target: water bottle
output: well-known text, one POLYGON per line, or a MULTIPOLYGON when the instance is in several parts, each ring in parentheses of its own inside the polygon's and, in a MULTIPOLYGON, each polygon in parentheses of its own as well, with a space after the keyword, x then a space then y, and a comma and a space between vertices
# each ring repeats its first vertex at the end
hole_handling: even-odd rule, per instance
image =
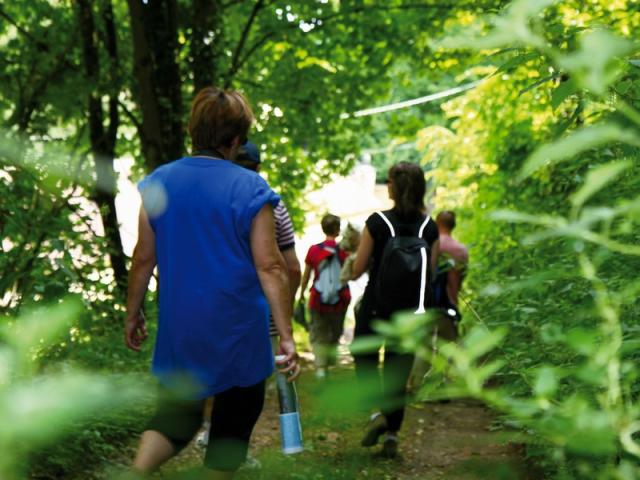
MULTIPOLYGON (((300 421, 298 399, 295 384, 287 381, 287 374, 276 372, 276 380, 280 409, 280 413, 279 418, 280 422, 281 438, 283 453, 288 454, 295 454, 303 451, 301 427, 300 421)), ((287 357, 284 355, 279 355, 275 357, 276 362, 281 362, 287 357)))

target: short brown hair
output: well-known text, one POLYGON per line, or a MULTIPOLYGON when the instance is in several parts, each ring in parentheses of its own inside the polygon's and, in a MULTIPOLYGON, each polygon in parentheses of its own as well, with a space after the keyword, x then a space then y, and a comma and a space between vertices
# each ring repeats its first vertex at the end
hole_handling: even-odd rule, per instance
POLYGON ((321 219, 321 224, 322 230, 325 235, 332 236, 337 236, 340 231, 340 226, 341 220, 338 216, 331 214, 327 214, 321 219))
POLYGON ((454 211, 448 210, 444 210, 437 215, 436 219, 436 223, 443 226, 449 230, 449 231, 453 231, 456 225, 456 216, 454 211))
POLYGON ((239 137, 241 141, 245 140, 254 117, 253 113, 247 101, 241 93, 231 90, 226 91, 215 87, 205 87, 197 93, 192 104, 188 128, 194 150, 215 149, 222 146, 229 147, 235 137, 239 137))

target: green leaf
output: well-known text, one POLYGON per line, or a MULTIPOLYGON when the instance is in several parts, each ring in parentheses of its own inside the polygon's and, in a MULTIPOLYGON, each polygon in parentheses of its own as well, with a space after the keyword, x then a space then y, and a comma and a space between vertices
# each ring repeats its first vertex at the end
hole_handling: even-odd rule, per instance
POLYGON ((555 369, 551 367, 541 367, 537 372, 536 379, 533 387, 535 395, 539 397, 549 397, 554 395, 557 389, 558 385, 555 369))
POLYGON ((566 335, 566 341, 567 345, 577 352, 584 355, 590 355, 596 351, 598 346, 599 337, 596 332, 579 328, 574 328, 566 335))
POLYGON ((498 328, 491 331, 479 327, 475 327, 465 338, 463 344, 467 354, 473 359, 476 359, 495 348, 504 338, 507 333, 507 328, 498 328))
POLYGON ((571 196, 571 202, 574 207, 580 207, 592 196, 614 180, 633 165, 630 160, 612 162, 596 167, 588 172, 583 186, 571 196))
POLYGON ((476 369, 476 373, 481 383, 485 383, 489 378, 504 367, 505 363, 503 360, 495 360, 491 362, 476 369))
POLYGON ((546 215, 534 215, 508 210, 498 210, 491 213, 489 217, 493 220, 502 221, 512 223, 521 223, 545 226, 561 226, 566 224, 566 220, 560 217, 554 217, 546 215))
POLYGON ((73 320, 79 313, 82 307, 81 302, 75 299, 69 299, 59 304, 49 307, 36 309, 29 312, 18 318, 12 326, 5 331, 5 337, 10 344, 16 347, 20 351, 25 352, 29 349, 41 344, 49 344, 58 336, 63 333, 73 320))
POLYGON ((519 95, 522 95, 536 88, 541 85, 557 78, 558 76, 557 74, 553 74, 542 78, 538 80, 532 84, 524 88, 519 91, 519 95))
POLYGON ((631 42, 600 29, 589 32, 581 38, 580 49, 569 55, 560 58, 559 63, 562 67, 573 73, 581 85, 598 94, 604 94, 608 86, 619 76, 622 71, 616 64, 615 59, 624 55, 630 51, 632 47, 631 42))
POLYGON ((64 427, 72 425, 89 414, 104 413, 111 410, 123 407, 142 396, 142 388, 140 383, 120 378, 75 373, 58 376, 49 375, 45 377, 34 378, 29 381, 14 385, 0 396, 0 445, 3 439, 9 439, 13 442, 28 441, 31 448, 48 442, 59 435, 64 427))
POLYGON ((589 149, 601 146, 611 142, 619 141, 640 147, 640 140, 635 132, 623 129, 613 123, 605 123, 584 127, 557 141, 542 146, 529 157, 523 166, 518 176, 519 180, 523 180, 545 165, 552 165, 571 158, 577 154, 589 149))
POLYGON ((589 455, 609 455, 617 453, 617 436, 615 430, 610 425, 602 426, 597 425, 595 426, 585 426, 580 429, 573 428, 567 440, 567 449, 573 452, 589 455))
POLYGON ((349 350, 353 355, 361 353, 369 353, 374 352, 379 350, 384 343, 384 340, 382 336, 365 336, 367 337, 360 338, 353 341, 349 347, 349 350))
POLYGON ((623 95, 627 93, 633 85, 633 82, 629 79, 625 79, 627 80, 622 81, 615 86, 616 91, 621 94, 623 95))
POLYGON ((563 82, 552 92, 551 106, 554 111, 570 96, 578 92, 579 90, 578 86, 571 80, 563 82))
POLYGON ((512 58, 500 66, 491 76, 497 75, 504 72, 508 72, 525 63, 529 61, 540 57, 540 54, 537 52, 531 52, 519 55, 512 58))
POLYGON ((497 16, 490 19, 493 26, 492 30, 486 35, 475 34, 447 38, 438 44, 442 48, 467 48, 478 50, 506 47, 512 47, 518 45, 540 47, 544 45, 544 40, 529 28, 529 19, 537 15, 547 7, 557 2, 558 0, 519 0, 512 3, 503 15, 497 16))

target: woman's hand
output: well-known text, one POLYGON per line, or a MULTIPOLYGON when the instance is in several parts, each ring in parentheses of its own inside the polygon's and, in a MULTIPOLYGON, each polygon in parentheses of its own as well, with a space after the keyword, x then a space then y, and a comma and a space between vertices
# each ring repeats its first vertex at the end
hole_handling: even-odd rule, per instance
POLYGON ((280 373, 288 374, 288 381, 290 382, 295 380, 299 375, 301 370, 298 361, 298 356, 293 339, 281 339, 279 345, 279 350, 278 355, 284 355, 285 358, 276 362, 280 373))
POLYGON ((141 344, 145 341, 148 336, 148 333, 146 327, 146 319, 141 309, 136 314, 128 315, 125 320, 125 343, 131 350, 140 351, 141 344))

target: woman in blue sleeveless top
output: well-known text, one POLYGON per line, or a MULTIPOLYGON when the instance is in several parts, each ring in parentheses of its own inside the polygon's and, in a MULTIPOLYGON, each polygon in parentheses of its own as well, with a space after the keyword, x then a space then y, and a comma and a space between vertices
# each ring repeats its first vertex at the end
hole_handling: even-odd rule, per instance
POLYGON ((273 354, 269 339, 269 313, 271 309, 280 337, 280 352, 287 357, 281 368, 295 378, 299 371, 291 327, 291 304, 286 268, 276 245, 272 209, 280 200, 260 176, 231 162, 245 138, 254 116, 242 94, 209 87, 199 92, 193 101, 189 125, 194 151, 192 155, 161 166, 144 179, 139 186, 143 201, 139 221, 139 239, 133 256, 127 304, 126 340, 129 347, 137 351, 146 334, 141 308, 151 274, 157 264, 159 279, 159 309, 158 330, 151 369, 161 385, 157 411, 143 435, 133 468, 148 473, 186 446, 200 426, 204 399, 215 396, 209 445, 205 457, 205 465, 214 471, 214 478, 230 478, 246 456, 249 438, 264 404, 264 381, 273 371, 273 354))

